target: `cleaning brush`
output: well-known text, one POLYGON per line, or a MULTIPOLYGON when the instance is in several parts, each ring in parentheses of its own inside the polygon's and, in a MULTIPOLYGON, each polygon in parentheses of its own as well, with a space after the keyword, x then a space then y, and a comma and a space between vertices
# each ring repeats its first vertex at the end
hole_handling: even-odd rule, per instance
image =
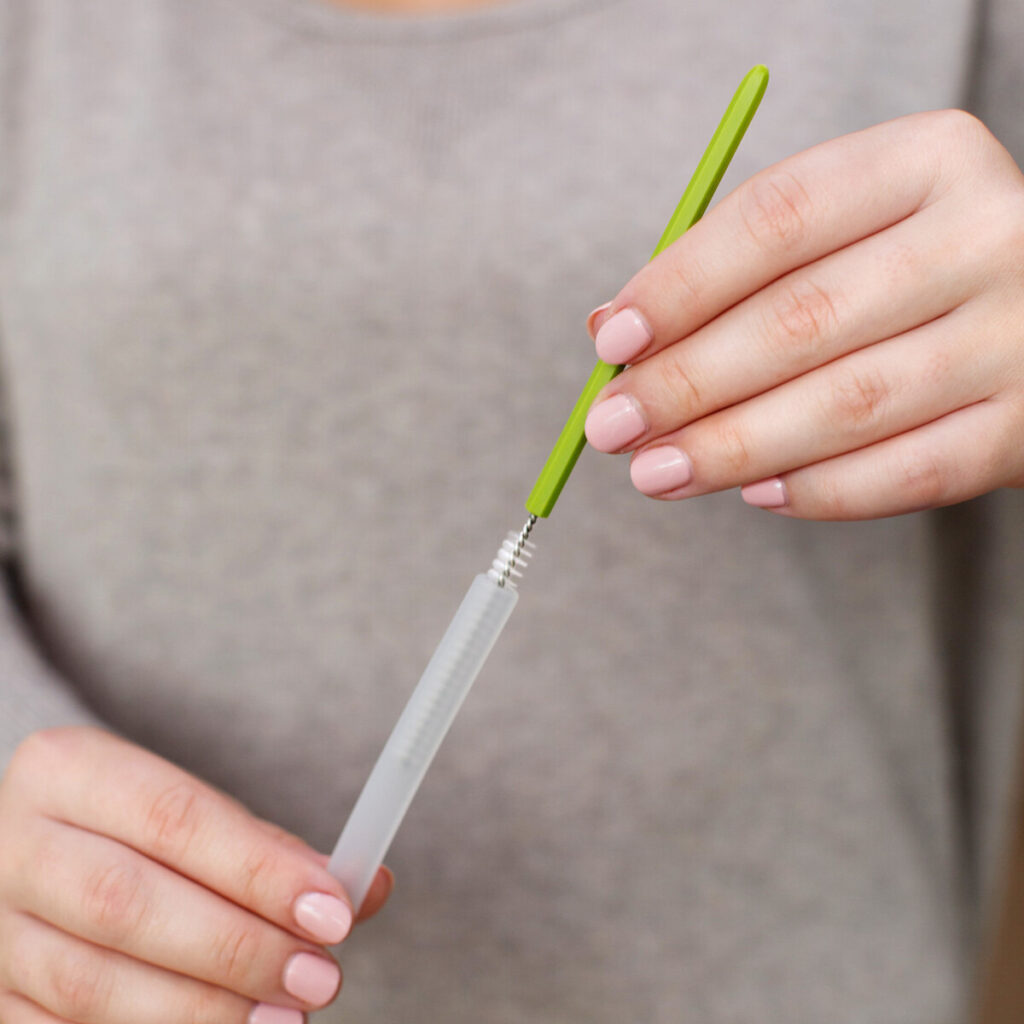
MULTIPOLYGON (((624 368, 598 361, 550 454, 525 504, 529 516, 520 531, 508 533, 486 573, 477 574, 423 673, 360 794, 330 858, 328 870, 343 883, 354 907, 358 911, 406 812, 449 727, 510 616, 518 598, 516 585, 535 547, 529 537, 539 518, 549 516, 585 444, 584 425, 588 409, 601 389, 624 368)), ((652 255, 652 259, 701 218, 757 108, 767 84, 768 70, 759 64, 747 73, 734 95, 652 255)))

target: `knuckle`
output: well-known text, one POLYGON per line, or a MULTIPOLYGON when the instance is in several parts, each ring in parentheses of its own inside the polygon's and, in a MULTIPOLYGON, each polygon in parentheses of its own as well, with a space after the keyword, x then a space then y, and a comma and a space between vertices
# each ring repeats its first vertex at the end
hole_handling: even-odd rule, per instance
POLYGON ((263 846, 255 846, 245 857, 239 867, 239 881, 243 902, 248 906, 258 906, 267 902, 267 894, 279 889, 274 883, 275 876, 281 871, 281 855, 263 846))
POLYGON ((773 355, 788 363, 805 360, 821 350, 824 343, 836 335, 839 323, 836 301, 825 288, 810 280, 803 279, 781 283, 772 293, 768 305, 769 321, 766 325, 765 340, 774 350, 773 355))
POLYGON ((704 406, 703 389, 696 379, 691 367, 681 353, 674 347, 667 350, 658 358, 656 363, 659 381, 670 405, 682 415, 685 420, 693 419, 704 406))
POLYGON ((862 430, 877 422, 887 405, 891 394, 891 386, 878 368, 860 368, 847 368, 838 373, 827 395, 828 411, 837 428, 843 430, 853 429, 862 430))
POLYGON ((947 184, 970 176, 972 180, 976 178, 980 170, 990 163, 993 147, 999 145, 994 136, 979 118, 961 109, 947 109, 928 112, 920 115, 927 130, 927 142, 935 155, 935 164, 939 174, 937 181, 945 180, 947 184))
POLYGON ((9 761, 5 777, 23 783, 30 783, 38 778, 41 773, 49 773, 65 759, 67 752, 69 727, 57 727, 37 731, 30 734, 16 747, 9 761))
POLYGON ((741 194, 739 212, 742 222, 756 246, 771 252, 794 249, 806 235, 811 213, 810 197, 802 184, 792 173, 778 168, 752 178, 741 194))
POLYGON ((978 117, 962 109, 950 108, 928 112, 925 116, 930 119, 933 128, 942 139, 953 144, 962 145, 966 143, 978 145, 987 142, 993 138, 990 131, 978 117))
POLYGON ((114 863, 103 867, 87 879, 83 894, 84 910, 89 921, 98 928, 103 939, 119 944, 135 933, 141 925, 146 906, 146 900, 140 897, 143 884, 143 872, 137 867, 121 863, 114 863))
POLYGON ((221 1024, 226 1020, 232 1019, 232 1011, 234 1007, 225 1005, 230 999, 223 990, 211 985, 197 984, 194 988, 183 1009, 182 1020, 184 1024, 221 1024))
POLYGON ((20 742, 13 752, 9 760, 7 768, 4 774, 5 780, 11 783, 20 783, 34 776, 36 768, 43 764, 43 757, 40 748, 43 744, 39 733, 32 733, 20 742))
POLYGON ((169 785, 158 793, 147 813, 143 829, 143 833, 147 846, 159 854, 177 858, 185 853, 200 831, 203 818, 203 803, 198 786, 189 780, 182 780, 169 785))
POLYGON ((741 428, 736 423, 724 422, 717 426, 714 439, 715 459, 729 479, 747 481, 752 460, 748 443, 741 428))
POLYGON ((72 1020, 105 1020, 111 1003, 113 976, 95 957, 74 949, 59 956, 55 964, 50 981, 55 1003, 54 1009, 62 1016, 72 1020))
POLYGON ((816 484, 814 500, 818 510, 817 517, 828 521, 846 518, 848 507, 847 497, 838 480, 828 475, 824 475, 816 484))
POLYGON ((227 928, 215 938, 211 952, 211 962, 217 977, 228 987, 236 991, 247 988, 260 945, 259 929, 249 924, 243 924, 227 928))
POLYGON ((948 488, 948 477, 945 467, 938 455, 919 446, 901 454, 896 461, 894 469, 894 485, 898 490, 913 507, 929 507, 943 504, 948 488))
POLYGON ((686 261, 675 260, 668 263, 667 270, 671 277, 672 294, 677 296, 677 307, 702 322, 707 319, 707 308, 705 299, 706 289, 706 276, 696 261, 690 259, 686 261))
POLYGON ((247 905, 253 906, 266 902, 267 893, 275 890, 271 882, 280 859, 265 847, 256 845, 245 857, 239 867, 238 874, 243 902, 247 905))

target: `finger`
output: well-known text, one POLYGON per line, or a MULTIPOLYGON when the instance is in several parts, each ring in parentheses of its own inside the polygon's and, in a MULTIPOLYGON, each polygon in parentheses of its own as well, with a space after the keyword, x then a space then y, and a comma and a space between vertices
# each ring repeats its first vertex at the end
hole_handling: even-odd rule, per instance
POLYGON ((382 866, 378 871, 367 893, 356 919, 357 923, 367 920, 377 914, 389 898, 394 886, 394 875, 388 867, 382 866))
POLYGON ((856 451, 753 484, 742 490, 745 501, 784 515, 817 520, 858 520, 895 515, 962 502, 1014 480, 1017 487, 1024 481, 1024 461, 1020 453, 1019 438, 1024 427, 1024 410, 1008 408, 1010 403, 993 398, 952 413, 912 431, 856 451))
MULTIPOLYGON (((84 1024, 246 1024, 255 1006, 252 1001, 203 982, 179 976, 78 939, 24 913, 5 914, 0 939, 0 973, 6 987, 60 1018, 84 1024)), ((302 1015, 294 1010, 296 1024, 302 1015)))
MULTIPOLYGON (((387 901, 394 887, 394 874, 387 866, 381 866, 373 882, 353 923, 359 923, 375 915, 387 901)), ((258 826, 282 842, 293 846, 298 853, 326 869, 330 860, 330 855, 319 851, 305 843, 302 839, 286 831, 275 823, 258 817, 254 819, 258 826)), ((224 795, 244 810, 244 805, 228 794, 224 795)))
POLYGON ((986 270, 983 260, 965 261, 957 252, 963 225, 931 208, 920 215, 789 274, 734 307, 688 337, 629 368, 601 392, 587 419, 587 437, 597 449, 610 452, 634 447, 692 421, 770 389, 848 353, 937 318, 959 305, 984 285, 986 270), (602 403, 611 399, 613 411, 622 404, 625 395, 637 415, 634 429, 642 432, 625 440, 623 417, 609 416, 602 403))
POLYGON ((59 1018, 45 1010, 37 1004, 14 993, 0 991, 0 1021, 4 1024, 74 1024, 65 1018, 59 1018))
POLYGON ((652 496, 686 497, 733 487, 842 454, 927 423, 947 413, 991 396, 999 389, 999 359, 983 346, 974 352, 966 325, 971 316, 952 314, 892 340, 863 349, 740 404, 711 415, 657 441, 632 459, 631 478, 640 491, 652 496), (691 474, 685 485, 672 490, 672 476, 657 469, 665 462, 665 444, 684 455, 691 474))
MULTIPOLYGON (((353 923, 359 923, 368 919, 376 914, 388 900, 394 887, 394 873, 385 865, 381 865, 353 923)), ((315 850, 274 824, 261 819, 256 819, 261 827, 266 827, 274 835, 280 834, 284 841, 293 841, 300 844, 299 852, 308 857, 325 869, 330 862, 330 855, 315 850)))
POLYGON ((254 1000, 305 1009, 324 1006, 334 998, 341 982, 339 967, 315 947, 115 841, 62 823, 47 822, 23 839, 25 863, 8 898, 18 907, 70 934, 182 975, 206 981, 254 1000))
POLYGON ((351 904, 340 883, 315 859, 299 852, 294 842, 281 842, 241 806, 165 760, 100 729, 49 729, 30 737, 31 748, 21 758, 37 760, 43 767, 25 774, 38 779, 60 778, 60 785, 37 785, 33 798, 44 814, 121 842, 295 934, 329 944, 342 941, 352 922, 351 904))
POLYGON ((599 357, 613 363, 636 362, 694 331, 739 301, 792 270, 875 233, 919 210, 944 192, 954 172, 948 153, 963 147, 963 139, 988 133, 979 121, 958 110, 911 115, 818 145, 758 173, 727 196, 685 235, 639 271, 618 294, 607 309, 596 317, 599 357))

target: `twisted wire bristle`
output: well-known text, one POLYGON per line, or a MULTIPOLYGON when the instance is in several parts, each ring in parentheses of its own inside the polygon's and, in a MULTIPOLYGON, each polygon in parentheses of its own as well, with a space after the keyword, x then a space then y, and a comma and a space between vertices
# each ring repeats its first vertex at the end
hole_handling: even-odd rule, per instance
POLYGON ((515 578, 521 578, 523 574, 517 566, 525 568, 525 564, 532 554, 535 547, 528 539, 538 517, 532 513, 522 528, 518 533, 510 532, 502 544, 487 574, 499 587, 509 586, 515 588, 515 578))

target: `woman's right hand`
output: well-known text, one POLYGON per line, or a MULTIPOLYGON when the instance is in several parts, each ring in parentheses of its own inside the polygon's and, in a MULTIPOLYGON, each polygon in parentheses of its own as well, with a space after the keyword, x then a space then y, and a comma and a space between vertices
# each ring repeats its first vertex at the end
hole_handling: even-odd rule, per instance
MULTIPOLYGON (((304 1012, 330 1003, 340 987, 340 969, 321 947, 344 939, 352 923, 351 905, 341 885, 326 870, 327 858, 297 838, 250 814, 241 804, 150 752, 94 727, 67 727, 34 733, 18 747, 0 787, 0 1021, 16 1024, 301 1024, 304 1012)), ((361 918, 376 912, 390 893, 391 877, 383 868, 366 899, 361 918)))

